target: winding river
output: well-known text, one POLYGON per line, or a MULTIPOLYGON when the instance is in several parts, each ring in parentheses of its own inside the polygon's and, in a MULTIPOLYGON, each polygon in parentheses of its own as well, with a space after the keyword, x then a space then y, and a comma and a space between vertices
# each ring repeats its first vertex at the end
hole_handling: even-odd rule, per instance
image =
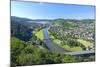
POLYGON ((44 28, 46 29, 43 29, 44 35, 44 41, 46 44, 46 45, 51 52, 62 53, 64 53, 69 52, 59 46, 50 39, 48 32, 48 28, 44 28))

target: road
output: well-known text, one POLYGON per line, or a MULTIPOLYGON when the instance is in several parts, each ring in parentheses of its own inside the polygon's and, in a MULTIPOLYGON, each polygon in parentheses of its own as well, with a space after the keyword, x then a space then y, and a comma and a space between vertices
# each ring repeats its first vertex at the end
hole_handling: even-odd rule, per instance
POLYGON ((72 52, 67 52, 64 54, 69 55, 77 55, 75 56, 80 55, 84 55, 89 54, 87 55, 91 54, 89 55, 95 55, 95 51, 93 50, 90 51, 90 50, 86 51, 82 51, 72 52))

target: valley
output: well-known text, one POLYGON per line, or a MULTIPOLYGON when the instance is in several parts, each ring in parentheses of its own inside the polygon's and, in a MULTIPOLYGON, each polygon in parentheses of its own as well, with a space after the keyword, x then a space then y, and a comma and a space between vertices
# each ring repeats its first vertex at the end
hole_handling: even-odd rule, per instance
POLYGON ((19 65, 19 66, 22 65, 32 64, 34 65, 39 64, 52 63, 75 62, 82 61, 86 59, 89 59, 86 61, 92 61, 94 60, 95 50, 95 38, 94 25, 94 21, 92 21, 88 23, 78 20, 71 20, 63 19, 51 20, 47 22, 47 20, 39 21, 39 22, 35 20, 35 22, 24 21, 24 22, 20 20, 12 19, 11 25, 12 23, 11 34, 11 42, 12 51, 11 55, 13 56, 12 59, 16 58, 14 59, 16 60, 12 60, 13 63, 19 65), (34 58, 31 62, 27 57, 29 54, 30 58, 34 58), (72 60, 64 60, 67 59, 69 58, 72 60), (21 62, 22 58, 24 63, 21 62), (46 56, 50 56, 51 57, 46 57, 46 56), (24 57, 26 56, 26 60, 24 57), (40 62, 43 61, 44 59, 44 62, 40 62), (36 56, 32 56, 35 55, 37 55, 36 56), (15 52, 17 51, 18 53, 15 52), (81 58, 82 60, 79 59, 81 58), (27 60, 26 62, 24 61, 27 60), (30 63, 27 62, 29 61, 30 63), (23 56, 24 54, 25 56, 23 56), (37 56, 37 58, 35 57, 37 56), (19 52, 20 51, 22 52, 19 52), (40 59, 41 58, 43 59, 40 59), (56 58, 58 59, 55 59, 56 58), (47 60, 48 59, 50 60, 47 60), (75 60, 76 59, 78 60, 75 60))

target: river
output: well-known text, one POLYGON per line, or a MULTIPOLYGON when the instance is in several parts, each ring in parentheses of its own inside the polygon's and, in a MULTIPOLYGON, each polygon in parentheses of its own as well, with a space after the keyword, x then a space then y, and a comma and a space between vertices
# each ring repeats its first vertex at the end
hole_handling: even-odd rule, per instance
POLYGON ((69 51, 67 51, 61 47, 59 46, 50 39, 48 32, 48 28, 44 28, 46 29, 43 29, 44 35, 44 41, 46 44, 46 45, 51 52, 61 53, 65 53, 69 51))

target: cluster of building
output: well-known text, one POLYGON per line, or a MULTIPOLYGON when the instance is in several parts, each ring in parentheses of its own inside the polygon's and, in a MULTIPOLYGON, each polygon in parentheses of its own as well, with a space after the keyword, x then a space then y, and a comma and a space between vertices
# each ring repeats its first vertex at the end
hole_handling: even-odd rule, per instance
POLYGON ((95 37, 94 26, 90 24, 91 25, 86 24, 88 25, 82 24, 78 24, 77 27, 65 28, 61 26, 52 25, 50 28, 51 31, 55 33, 61 33, 63 35, 70 35, 80 38, 86 39, 94 42, 95 41, 95 37))

